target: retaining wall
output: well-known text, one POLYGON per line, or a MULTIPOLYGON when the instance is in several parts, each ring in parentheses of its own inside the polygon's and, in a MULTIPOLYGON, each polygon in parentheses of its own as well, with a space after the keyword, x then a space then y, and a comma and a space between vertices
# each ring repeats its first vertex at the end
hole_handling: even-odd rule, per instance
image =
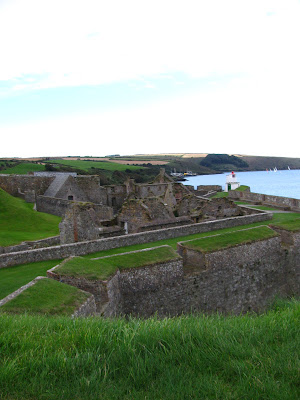
POLYGON ((289 198, 285 197, 269 195, 257 193, 247 192, 248 191, 243 192, 237 191, 228 191, 228 197, 233 200, 239 200, 260 203, 264 205, 268 205, 286 208, 297 212, 300 211, 300 199, 289 198))
POLYGON ((6 253, 10 253, 28 250, 33 249, 42 248, 52 246, 54 246, 60 243, 60 236, 53 236, 55 237, 51 237, 34 241, 25 241, 20 244, 11 246, 1 247, 0 248, 0 254, 6 253))
POLYGON ((185 248, 185 242, 179 243, 179 251, 187 250, 185 257, 142 267, 119 270, 107 281, 94 281, 86 284, 87 280, 80 277, 76 278, 55 276, 59 280, 93 293, 96 299, 97 311, 108 317, 124 315, 130 315, 147 318, 156 314, 161 317, 175 316, 192 312, 216 312, 238 314, 250 311, 260 312, 267 308, 276 296, 283 297, 300 294, 299 267, 299 248, 300 232, 292 233, 293 239, 293 246, 286 247, 279 236, 238 245, 232 247, 206 253, 197 250, 198 258, 189 253, 190 249, 185 248))
POLYGON ((73 255, 83 255, 105 250, 126 246, 151 242, 210 231, 264 221, 272 219, 272 213, 261 212, 261 213, 237 217, 223 219, 201 223, 146 232, 132 234, 116 237, 101 239, 85 242, 81 242, 33 250, 23 251, 0 255, 0 268, 22 264, 47 260, 63 259, 73 255))

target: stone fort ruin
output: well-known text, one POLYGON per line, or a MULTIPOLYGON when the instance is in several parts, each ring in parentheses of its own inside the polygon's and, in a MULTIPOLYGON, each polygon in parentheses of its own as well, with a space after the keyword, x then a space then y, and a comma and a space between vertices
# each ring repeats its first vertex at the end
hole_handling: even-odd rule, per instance
POLYGON ((215 199, 210 199, 202 195, 210 192, 209 188, 200 192, 176 182, 161 169, 160 173, 152 183, 138 184, 129 178, 123 185, 101 186, 99 176, 79 176, 75 173, 37 173, 25 176, 0 176, 0 186, 10 194, 23 197, 26 201, 35 203, 36 210, 64 217, 60 226, 60 243, 63 244, 116 236, 190 224, 213 220, 250 214, 251 210, 239 207, 232 201, 225 198, 215 199))
MULTIPOLYGON (((26 201, 35 203, 37 210, 61 216, 60 237, 44 239, 31 244, 25 243, 2 250, 0 257, 0 268, 45 260, 66 259, 63 263, 48 272, 48 277, 77 287, 87 292, 91 299, 78 315, 88 315, 93 314, 106 316, 131 315, 146 317, 156 314, 160 316, 173 316, 193 311, 235 313, 264 310, 275 296, 299 295, 299 250, 300 228, 293 231, 280 227, 264 228, 274 233, 258 239, 236 243, 232 242, 230 246, 210 251, 203 250, 200 245, 205 239, 200 239, 200 244, 189 241, 178 243, 176 253, 170 258, 132 268, 125 259, 112 274, 105 278, 90 279, 82 274, 64 274, 61 268, 76 256, 127 246, 152 242, 269 220, 273 214, 257 210, 238 206, 226 198, 210 199, 204 196, 220 189, 216 187, 197 188, 197 191, 172 181, 162 170, 153 183, 137 185, 132 179, 121 185, 101 186, 97 176, 78 176, 74 174, 42 174, 22 176, 0 176, 0 187, 13 195, 23 197, 26 201)), ((236 196, 255 202, 277 202, 286 208, 300 209, 300 200, 290 199, 275 199, 269 196, 236 192, 236 196)), ((93 261, 99 266, 104 261, 100 258, 93 261)), ((84 268, 84 259, 80 260, 84 268)))

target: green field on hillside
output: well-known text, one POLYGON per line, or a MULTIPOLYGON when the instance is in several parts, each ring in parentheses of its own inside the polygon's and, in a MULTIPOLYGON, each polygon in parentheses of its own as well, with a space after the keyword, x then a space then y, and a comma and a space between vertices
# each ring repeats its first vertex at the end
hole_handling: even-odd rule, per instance
POLYGON ((95 169, 101 169, 111 171, 124 171, 127 169, 134 171, 135 170, 143 169, 143 167, 130 165, 126 165, 107 161, 108 162, 102 161, 90 161, 72 160, 52 159, 46 162, 53 164, 58 164, 71 167, 77 169, 79 169, 85 171, 90 171, 94 168, 95 169))
POLYGON ((0 246, 8 246, 17 244, 23 241, 28 241, 42 239, 48 237, 54 236, 59 234, 58 225, 62 218, 33 210, 33 204, 27 203, 23 200, 12 196, 0 188, 0 246))
POLYGON ((45 166, 43 165, 32 163, 21 163, 17 164, 4 170, 1 170, 0 173, 3 174, 18 174, 22 175, 23 174, 27 174, 28 172, 32 172, 45 171, 45 166))
POLYGON ((170 400, 196 399, 215 400, 294 400, 300 398, 299 379, 299 352, 300 342, 299 327, 300 307, 299 302, 291 300, 278 303, 269 311, 261 315, 228 316, 196 314, 174 318, 126 319, 79 318, 74 320, 64 317, 49 317, 0 315, 0 342, 1 346, 0 387, 2 400, 30 400, 35 399, 58 400, 110 400, 114 399, 125 400, 165 399, 170 400))

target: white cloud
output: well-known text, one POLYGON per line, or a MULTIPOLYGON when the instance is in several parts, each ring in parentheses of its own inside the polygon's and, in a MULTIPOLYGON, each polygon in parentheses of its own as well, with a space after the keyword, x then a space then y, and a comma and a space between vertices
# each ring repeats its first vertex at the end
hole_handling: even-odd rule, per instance
POLYGON ((172 0, 157 1, 135 0, 120 1, 78 0, 28 0, 5 3, 0 15, 0 45, 1 53, 0 80, 11 80, 29 75, 36 75, 37 80, 36 87, 66 86, 103 83, 121 81, 176 71, 181 71, 197 77, 230 74, 260 74, 275 70, 281 72, 284 62, 291 64, 294 72, 300 67, 297 55, 298 39, 300 35, 299 13, 299 3, 294 0, 279 1, 237 0, 213 0, 209 1, 193 0, 182 1, 172 0))
POLYGON ((300 127, 299 121, 295 123, 294 116, 297 106, 293 109, 286 105, 284 96, 274 97, 271 102, 268 92, 269 86, 259 90, 254 84, 247 86, 243 83, 230 83, 230 88, 216 89, 208 93, 199 93, 133 109, 108 111, 97 114, 77 115, 17 126, 6 127, 3 131, 6 138, 6 148, 1 148, 5 154, 22 156, 45 155, 102 155, 116 153, 125 154, 171 152, 197 152, 250 154, 254 155, 299 157, 298 147, 292 144, 297 143, 300 127))
POLYGON ((166 79, 174 79, 173 72, 182 72, 192 77, 215 78, 216 83, 199 93, 133 109, 111 111, 99 114, 68 116, 29 124, 2 126, 1 131, 8 138, 6 148, 1 146, 2 151, 13 156, 89 154, 99 155, 115 153, 124 154, 158 152, 221 152, 299 157, 296 144, 300 130, 299 114, 300 104, 300 58, 298 54, 300 31, 300 6, 297 0, 185 0, 126 0, 79 0, 10 0, 0 4, 0 79, 18 90, 67 86, 90 85, 131 80, 131 85, 138 83, 150 88, 154 85, 152 77, 162 76, 166 79), (228 84, 220 86, 218 77, 232 76, 228 84), (37 137, 45 138, 45 146, 37 137))

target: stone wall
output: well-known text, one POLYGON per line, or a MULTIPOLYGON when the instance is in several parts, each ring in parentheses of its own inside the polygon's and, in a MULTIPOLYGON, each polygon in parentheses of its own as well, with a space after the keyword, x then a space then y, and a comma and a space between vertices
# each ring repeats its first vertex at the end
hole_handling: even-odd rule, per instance
POLYGON ((48 260, 63 259, 73 255, 83 255, 105 250, 126 246, 145 243, 167 239, 220 229, 263 221, 272 219, 272 213, 261 212, 256 214, 205 222, 189 225, 133 234, 84 242, 74 243, 34 250, 24 251, 0 255, 0 268, 12 266, 27 263, 48 260))
POLYGON ((249 201, 249 202, 260 203, 264 205, 268 205, 283 208, 287 208, 293 211, 300 212, 300 199, 289 198, 285 197, 275 196, 257 193, 247 192, 248 191, 243 192, 237 191, 229 191, 228 197, 234 200, 249 201))
POLYGON ((72 202, 65 214, 63 221, 59 224, 60 234, 60 243, 63 244, 91 240, 99 239, 99 227, 102 221, 112 220, 113 215, 113 211, 111 207, 90 203, 72 202))
POLYGON ((4 247, 0 247, 0 254, 7 253, 9 253, 21 251, 33 249, 43 248, 45 247, 54 246, 60 243, 60 236, 53 236, 55 237, 51 237, 34 241, 25 241, 20 244, 11 246, 4 247))
POLYGON ((48 213, 54 215, 60 216, 64 216, 67 210, 72 203, 74 201, 70 200, 67 200, 58 198, 43 196, 41 195, 36 197, 36 210, 40 212, 48 213))
POLYGON ((54 178, 53 176, 44 176, 22 175, 10 175, 2 174, 0 177, 0 187, 8 193, 13 196, 20 197, 25 197, 24 193, 29 191, 34 192, 39 195, 43 194, 50 185, 54 178))
POLYGON ((157 313, 158 316, 178 315, 178 306, 176 300, 176 288, 180 286, 183 276, 182 260, 175 260, 167 262, 160 263, 146 267, 119 271, 110 285, 109 300, 104 316, 130 315, 144 317, 149 317, 157 313))
POLYGON ((197 191, 208 191, 206 192, 212 191, 221 192, 222 190, 222 186, 220 185, 198 185, 197 187, 197 191))
POLYGON ((291 267, 288 262, 288 258, 280 243, 280 238, 277 237, 238 246, 209 253, 202 254, 203 259, 199 266, 199 271, 195 266, 192 272, 188 267, 185 272, 185 276, 181 286, 177 289, 179 300, 178 309, 183 312, 194 310, 205 312, 215 311, 238 314, 242 312, 263 310, 277 296, 285 296, 293 294, 293 290, 289 285, 287 276, 291 267), (185 300, 189 295, 189 301, 185 300))
MULTIPOLYGON (((250 243, 236 245, 232 247, 210 252, 192 251, 185 247, 185 242, 179 243, 179 251, 185 257, 138 268, 130 268, 119 270, 107 281, 88 281, 83 278, 60 277, 57 272, 54 278, 93 293, 96 299, 97 311, 108 317, 123 315, 130 315, 147 318, 156 314, 161 317, 172 316, 194 312, 219 312, 228 314, 238 314, 251 311, 258 312, 264 311, 277 296, 284 297, 300 294, 299 267, 299 250, 300 232, 292 233, 293 239, 293 245, 288 249, 282 245, 280 236, 254 241, 250 243)), ((49 272, 48 277, 54 277, 49 272)))

